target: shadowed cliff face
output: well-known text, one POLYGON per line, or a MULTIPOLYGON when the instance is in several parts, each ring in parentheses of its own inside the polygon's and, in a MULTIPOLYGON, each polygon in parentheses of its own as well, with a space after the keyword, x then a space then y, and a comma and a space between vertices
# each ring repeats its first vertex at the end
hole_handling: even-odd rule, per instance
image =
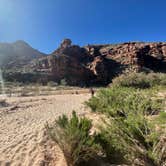
POLYGON ((79 85, 86 86, 99 83, 100 84, 106 84, 108 81, 107 63, 109 66, 109 60, 103 58, 100 53, 96 54, 95 55, 91 54, 89 50, 85 48, 82 48, 76 45, 72 45, 70 39, 67 39, 63 41, 58 49, 54 51, 51 55, 46 58, 40 59, 36 68, 40 70, 50 71, 53 77, 53 81, 60 82, 60 80, 65 78, 68 83, 68 84, 75 85, 79 85))
MULTIPOLYGON (((38 58, 30 62, 24 66, 24 70, 30 71, 34 73, 41 74, 45 82, 52 80, 58 82, 65 78, 69 85, 79 85, 86 86, 94 84, 102 85, 106 85, 111 82, 112 78, 122 73, 127 72, 153 71, 156 72, 166 72, 166 43, 150 43, 132 42, 119 44, 109 45, 89 45, 84 47, 80 47, 76 45, 72 45, 71 39, 65 39, 60 45, 58 49, 53 52, 53 53, 46 57, 38 58)), ((38 76, 37 79, 42 77, 38 76)))

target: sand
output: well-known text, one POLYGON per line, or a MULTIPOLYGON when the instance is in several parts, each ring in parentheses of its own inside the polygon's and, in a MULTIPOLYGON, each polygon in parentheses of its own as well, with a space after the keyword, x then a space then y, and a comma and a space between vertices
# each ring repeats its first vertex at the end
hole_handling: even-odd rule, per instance
POLYGON ((49 140, 45 132, 44 127, 47 121, 50 122, 54 121, 56 118, 64 113, 68 115, 71 115, 72 110, 76 110, 80 114, 84 114, 85 109, 82 103, 88 99, 91 96, 87 94, 67 94, 63 95, 46 96, 30 97, 12 97, 7 99, 9 106, 4 108, 0 108, 0 166, 43 166, 47 165, 54 166, 65 166, 65 163, 63 155, 59 148, 53 142, 49 140))

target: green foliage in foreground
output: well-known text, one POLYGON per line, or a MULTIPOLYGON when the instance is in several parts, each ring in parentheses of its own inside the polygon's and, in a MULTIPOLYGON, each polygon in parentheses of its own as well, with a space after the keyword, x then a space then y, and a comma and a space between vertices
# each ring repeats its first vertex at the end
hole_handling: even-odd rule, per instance
POLYGON ((160 73, 148 73, 150 74, 142 73, 132 73, 130 74, 125 74, 115 78, 113 81, 114 82, 110 85, 116 86, 129 87, 140 88, 145 89, 143 88, 148 88, 156 86, 166 86, 166 74, 160 73))
MULTIPOLYGON (((157 148, 161 147, 161 142, 162 136, 166 136, 164 131, 156 131, 155 128, 156 124, 160 129, 164 123, 165 113, 160 113, 159 119, 152 122, 148 120, 147 116, 151 115, 156 114, 161 110, 162 106, 161 101, 153 100, 143 92, 131 88, 117 87, 113 87, 108 89, 104 89, 98 92, 96 96, 92 98, 85 104, 90 107, 93 112, 97 112, 106 114, 107 118, 103 120, 104 128, 101 124, 100 131, 97 137, 97 141, 103 148, 108 159, 110 163, 117 164, 132 164, 138 159, 139 163, 143 162, 143 165, 147 165, 151 166, 154 165, 158 166, 163 164, 165 158, 164 157, 166 154, 166 149, 163 148, 161 151, 157 148), (161 120, 163 123, 157 123, 161 120)), ((164 147, 166 148, 166 141, 162 142, 164 147)))
POLYGON ((160 111, 162 101, 158 100, 153 100, 148 96, 142 92, 139 91, 131 88, 117 87, 112 87, 112 88, 100 90, 96 96, 91 98, 90 100, 86 102, 86 105, 91 108, 92 111, 94 112, 98 112, 106 114, 113 117, 125 117, 132 112, 134 112, 143 113, 147 115, 151 114, 155 114, 159 109, 160 111))
POLYGON ((135 163, 136 159, 140 162, 139 163, 143 162, 143 165, 156 166, 163 165, 164 161, 165 161, 166 149, 166 142, 162 141, 162 143, 161 141, 164 135, 164 132, 160 132, 156 131, 153 125, 145 118, 143 114, 139 113, 141 114, 131 114, 127 118, 123 119, 119 118, 112 118, 106 121, 105 122, 105 127, 101 127, 100 129, 100 133, 98 135, 98 141, 101 145, 103 148, 110 163, 115 164, 130 164, 128 165, 135 163), (161 143, 163 147, 161 149, 161 143))
POLYGON ((86 104, 94 112, 100 113, 98 115, 104 114, 107 116, 102 116, 98 129, 98 133, 93 135, 90 133, 92 126, 91 121, 86 118, 78 118, 74 111, 70 120, 64 115, 57 120, 52 126, 47 125, 47 130, 52 139, 59 145, 63 152, 68 165, 73 166, 87 163, 91 159, 97 157, 100 153, 100 157, 105 158, 106 157, 108 163, 111 164, 143 165, 150 166, 164 166, 166 159, 166 132, 165 127, 166 117, 166 113, 162 111, 162 102, 157 100, 152 100, 148 93, 131 88, 119 87, 111 87, 113 88, 103 89, 98 92, 96 96, 92 97, 86 104))
POLYGON ((162 125, 166 124, 166 112, 160 112, 158 117, 155 119, 155 123, 157 123, 161 125, 162 125))
POLYGON ((100 146, 95 143, 95 140, 93 136, 90 136, 90 131, 92 126, 91 121, 85 118, 80 118, 80 120, 74 111, 70 120, 64 115, 57 120, 55 122, 52 126, 47 125, 46 127, 48 132, 48 133, 51 137, 60 147, 64 154, 66 161, 69 166, 74 166, 82 164, 84 164, 90 160, 91 159, 96 157, 98 152, 100 151, 100 146))

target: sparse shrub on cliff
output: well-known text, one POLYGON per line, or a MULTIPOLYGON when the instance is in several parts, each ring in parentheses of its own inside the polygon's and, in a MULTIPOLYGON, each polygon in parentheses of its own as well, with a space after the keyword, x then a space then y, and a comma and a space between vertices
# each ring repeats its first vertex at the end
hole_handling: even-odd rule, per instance
POLYGON ((85 163, 91 159, 95 158, 100 149, 99 145, 96 144, 95 141, 94 137, 90 135, 90 132, 92 125, 91 121, 85 118, 78 118, 78 117, 74 111, 70 120, 64 115, 57 120, 55 122, 52 126, 47 125, 46 128, 50 136, 59 146, 63 152, 67 163, 70 166, 74 166, 79 165, 85 163))
POLYGON ((131 87, 144 89, 145 88, 149 88, 155 86, 161 85, 162 86, 166 86, 166 74, 160 73, 148 73, 150 74, 142 73, 130 73, 132 74, 128 74, 120 75, 120 76, 115 78, 114 80, 113 78, 112 84, 109 85, 112 86, 110 85, 116 86, 131 87))

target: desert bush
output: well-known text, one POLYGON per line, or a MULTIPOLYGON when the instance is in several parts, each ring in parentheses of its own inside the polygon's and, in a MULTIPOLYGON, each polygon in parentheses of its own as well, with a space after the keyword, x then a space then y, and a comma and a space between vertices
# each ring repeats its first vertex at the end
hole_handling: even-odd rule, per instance
POLYGON ((165 125, 166 123, 166 112, 163 111, 159 113, 159 114, 155 119, 155 125, 157 123, 159 125, 165 125))
POLYGON ((97 112, 106 114, 108 119, 104 119, 104 127, 100 127, 100 132, 96 138, 97 142, 102 146, 108 159, 110 163, 116 164, 120 164, 124 163, 129 164, 134 163, 137 158, 140 162, 144 160, 144 164, 153 165, 159 166, 164 160, 164 154, 159 153, 161 150, 154 150, 158 147, 160 147, 161 141, 160 139, 163 134, 164 130, 156 131, 155 129, 155 125, 158 125, 158 122, 165 122, 165 115, 162 111, 156 120, 151 123, 146 117, 160 111, 162 107, 162 102, 157 100, 153 100, 143 92, 132 88, 118 87, 113 87, 111 88, 103 89, 98 92, 96 96, 92 98, 85 104, 90 107, 93 112, 97 112))
POLYGON ((101 131, 98 135, 98 143, 100 143, 103 148, 110 163, 115 164, 132 164, 137 160, 141 161, 142 159, 145 165, 157 166, 164 162, 165 152, 164 153, 165 148, 165 144, 163 148, 161 147, 161 143, 164 140, 161 141, 161 134, 156 132, 151 126, 146 118, 141 113, 137 114, 134 113, 124 119, 118 118, 114 118, 109 121, 107 121, 105 127, 101 127, 100 131, 101 131), (154 139, 149 139, 149 138, 153 138, 154 139), (162 149, 162 151, 159 150, 162 149))
POLYGON ((166 86, 166 74, 158 73, 148 73, 150 74, 142 73, 130 73, 132 74, 128 74, 120 75, 120 76, 115 78, 114 80, 113 78, 112 84, 109 85, 118 86, 128 87, 141 88, 148 88, 159 85, 164 86, 166 86))
POLYGON ((47 86, 54 87, 58 86, 58 83, 53 81, 49 81, 47 84, 47 86))
POLYGON ((57 120, 55 122, 52 126, 47 125, 46 128, 48 132, 48 133, 51 137, 60 147, 64 154, 66 161, 69 166, 73 166, 88 162, 91 159, 95 158, 100 149, 99 145, 96 144, 93 136, 90 136, 90 132, 92 125, 91 121, 85 118, 80 118, 80 120, 74 111, 70 120, 64 115, 57 120))
POLYGON ((153 118, 154 119, 150 121, 151 129, 154 132, 146 139, 150 142, 153 142, 153 146, 149 152, 149 154, 153 159, 157 165, 165 166, 166 164, 166 112, 162 111, 161 111, 157 117, 153 118))
POLYGON ((165 166, 166 164, 166 135, 164 136, 160 136, 159 139, 155 145, 154 143, 153 150, 150 152, 152 153, 150 153, 156 164, 157 165, 165 166))
POLYGON ((116 117, 104 120, 104 127, 100 125, 100 131, 96 138, 98 143, 102 146, 105 153, 108 159, 111 164, 133 164, 137 160, 144 163, 144 165, 155 166, 164 165, 166 157, 166 133, 164 124, 165 126, 165 113, 160 114, 152 123, 144 116, 143 112, 130 112, 128 116, 124 118, 116 117), (164 128, 159 130, 159 127, 163 127, 164 128), (161 120, 160 124, 155 122, 159 122, 161 120), (157 125, 157 131, 155 126, 157 125))
POLYGON ((65 78, 61 80, 60 83, 61 86, 66 86, 67 84, 67 82, 65 78))
POLYGON ((98 92, 96 96, 92 97, 89 101, 85 102, 86 105, 91 108, 92 111, 95 112, 105 113, 110 116, 115 117, 119 116, 120 117, 125 117, 131 112, 142 112, 147 115, 149 114, 153 114, 159 110, 160 110, 162 101, 157 100, 153 100, 149 97, 144 94, 144 93, 131 88, 117 87, 113 87, 111 88, 103 89, 98 92))

